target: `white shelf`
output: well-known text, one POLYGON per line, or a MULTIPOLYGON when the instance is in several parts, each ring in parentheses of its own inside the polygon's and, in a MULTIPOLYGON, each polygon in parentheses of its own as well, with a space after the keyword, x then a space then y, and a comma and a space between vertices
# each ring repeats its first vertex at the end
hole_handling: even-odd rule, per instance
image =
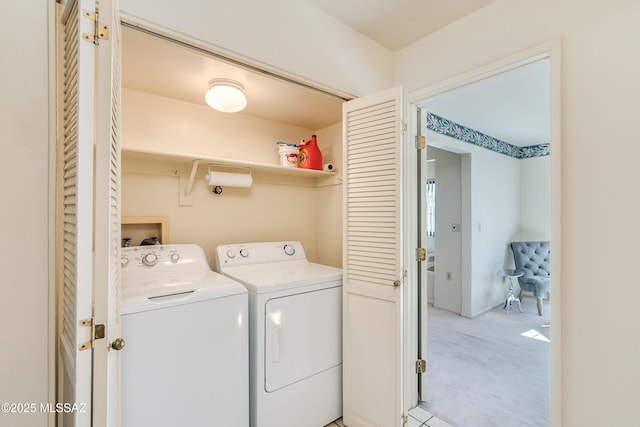
POLYGON ((276 175, 314 178, 335 176, 336 172, 329 172, 318 170, 285 167, 277 165, 256 163, 188 154, 168 153, 164 153, 148 151, 143 151, 123 149, 122 152, 123 157, 133 160, 155 161, 169 163, 175 163, 186 164, 196 160, 200 160, 200 165, 214 164, 218 166, 245 168, 250 168, 253 172, 276 175))
POLYGON ((258 163, 179 153, 167 153, 122 149, 122 156, 123 164, 122 168, 123 172, 165 176, 176 176, 180 178, 179 197, 179 206, 193 206, 192 191, 198 176, 202 178, 202 169, 206 169, 211 165, 224 168, 249 169, 255 181, 256 176, 263 183, 282 185, 302 185, 312 187, 335 185, 341 182, 339 175, 335 172, 285 167, 277 165, 258 163))

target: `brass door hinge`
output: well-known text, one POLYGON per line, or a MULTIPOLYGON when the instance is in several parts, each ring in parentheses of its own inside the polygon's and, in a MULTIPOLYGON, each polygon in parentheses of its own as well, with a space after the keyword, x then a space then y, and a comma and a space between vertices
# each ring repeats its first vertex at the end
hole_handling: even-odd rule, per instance
POLYGON ((93 21, 94 25, 94 30, 93 34, 82 33, 82 36, 85 41, 89 41, 97 45, 100 39, 109 40, 109 30, 108 26, 99 22, 99 18, 97 13, 94 13, 87 10, 83 10, 83 16, 89 20, 93 21))
POLYGON ((423 135, 417 135, 415 138, 415 145, 416 149, 420 150, 425 149, 426 145, 426 137, 423 135))
POLYGON ((421 374, 426 373, 426 360, 420 359, 416 361, 416 373, 421 374))
POLYGON ((422 262, 426 260, 426 249, 424 248, 417 248, 416 251, 416 259, 418 262, 422 262))
POLYGON ((94 347, 95 340, 105 338, 105 324, 98 324, 94 325, 93 317, 89 319, 81 320, 80 324, 81 326, 90 327, 92 328, 91 336, 91 340, 84 343, 80 346, 79 350, 82 351, 87 350, 94 347))

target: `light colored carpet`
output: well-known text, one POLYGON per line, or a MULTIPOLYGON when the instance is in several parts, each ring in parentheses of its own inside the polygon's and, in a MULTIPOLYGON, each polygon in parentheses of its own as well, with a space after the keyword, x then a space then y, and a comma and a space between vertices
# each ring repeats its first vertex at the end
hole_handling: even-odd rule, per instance
POLYGON ((550 374, 550 343, 546 341, 550 336, 550 305, 545 301, 542 316, 538 316, 534 297, 525 297, 522 302, 523 314, 515 306, 508 315, 501 306, 474 319, 468 319, 447 311, 428 306, 428 385, 427 399, 420 406, 456 427, 547 427, 550 423, 550 374), (535 337, 521 336, 525 332, 535 337))

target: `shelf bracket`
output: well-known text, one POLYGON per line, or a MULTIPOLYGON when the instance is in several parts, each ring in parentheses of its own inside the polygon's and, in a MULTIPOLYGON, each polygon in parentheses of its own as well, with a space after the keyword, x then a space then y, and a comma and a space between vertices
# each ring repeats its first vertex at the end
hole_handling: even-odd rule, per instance
POLYGON ((192 162, 191 169, 190 173, 188 173, 189 165, 185 166, 185 172, 180 175, 180 186, 179 191, 180 195, 179 206, 193 206, 192 194, 195 178, 200 161, 200 159, 197 159, 192 162))

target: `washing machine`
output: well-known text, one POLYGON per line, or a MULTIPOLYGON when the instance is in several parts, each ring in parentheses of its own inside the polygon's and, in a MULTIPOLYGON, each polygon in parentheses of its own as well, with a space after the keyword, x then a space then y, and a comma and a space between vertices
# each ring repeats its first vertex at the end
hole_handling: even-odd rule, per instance
POLYGON ((216 251, 216 270, 243 284, 249 292, 250 386, 251 427, 316 427, 323 426, 342 416, 342 269, 309 262, 300 242, 260 242, 217 246, 216 251))
POLYGON ((121 305, 122 335, 127 343, 121 354, 122 426, 127 427, 224 426, 249 427, 248 382, 248 295, 245 287, 233 280, 211 270, 202 249, 196 245, 153 245, 122 248, 122 294, 121 305))

